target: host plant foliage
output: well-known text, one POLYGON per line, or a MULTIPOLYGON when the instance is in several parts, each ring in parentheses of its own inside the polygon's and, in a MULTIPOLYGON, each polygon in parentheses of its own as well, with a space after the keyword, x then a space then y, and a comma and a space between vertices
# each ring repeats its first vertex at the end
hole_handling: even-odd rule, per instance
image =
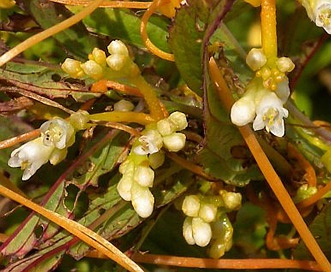
MULTIPOLYGON (((322 59, 324 66, 331 64, 331 58, 318 55, 329 47, 328 36, 331 30, 331 1, 224 0, 200 1, 156 0, 152 2, 126 1, 44 0, 0 0, 1 37, 0 64, 1 115, 0 194, 14 201, 0 209, 3 217, 0 252, 2 256, 3 271, 44 271, 77 269, 81 271, 117 271, 119 265, 130 271, 154 270, 156 265, 185 266, 193 268, 230 268, 252 269, 289 268, 330 271, 331 246, 328 231, 331 225, 330 204, 331 132, 328 120, 312 122, 303 112, 317 107, 304 92, 304 85, 314 86, 315 92, 323 92, 322 85, 311 80, 305 71, 314 68, 314 74, 320 74, 322 59)), ((322 108, 327 116, 329 108, 322 108)))

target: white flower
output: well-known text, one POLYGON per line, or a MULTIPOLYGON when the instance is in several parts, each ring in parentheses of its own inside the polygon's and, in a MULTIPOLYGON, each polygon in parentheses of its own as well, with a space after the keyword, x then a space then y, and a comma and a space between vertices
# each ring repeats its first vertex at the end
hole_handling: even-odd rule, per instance
POLYGON ((66 121, 60 118, 55 118, 55 119, 48 121, 44 123, 40 127, 44 145, 49 146, 55 147, 59 149, 63 149, 73 144, 75 131, 72 125, 66 121))
POLYGON ((198 217, 194 217, 196 218, 192 218, 192 227, 193 237, 195 241, 196 244, 201 247, 204 247, 208 245, 212 237, 212 232, 210 224, 206 222, 202 219, 198 217))
POLYGON ((195 239, 193 237, 192 222, 192 218, 190 217, 186 217, 183 224, 183 235, 186 241, 189 245, 195 245, 195 239))
POLYGON ((173 133, 173 134, 166 136, 163 137, 163 143, 166 149, 167 149, 171 152, 177 152, 184 148, 186 140, 186 136, 182 133, 173 133))
POLYGON ((154 205, 154 198, 148 187, 146 187, 142 186, 135 182, 133 182, 131 190, 131 198, 132 204, 135 210, 140 217, 146 218, 150 216, 152 214, 154 205))
POLYGON ((266 90, 265 93, 259 102, 256 107, 256 117, 253 123, 253 127, 254 131, 263 129, 265 127, 268 132, 270 132, 276 136, 281 137, 284 135, 285 131, 283 118, 288 116, 288 111, 284 108, 282 102, 275 93, 266 90))
POLYGON ((151 187, 153 186, 154 176, 154 171, 148 166, 138 165, 140 166, 136 166, 134 176, 134 181, 138 183, 140 185, 146 187, 151 187))
POLYGON ((127 48, 125 44, 120 40, 114 40, 109 44, 107 48, 109 53, 112 54, 116 54, 125 56, 129 56, 129 53, 127 48))
POLYGON ((325 1, 320 0, 316 6, 315 11, 315 15, 316 17, 315 22, 317 26, 322 27, 323 27, 328 34, 331 34, 331 2, 329 1, 323 0, 325 1))
POLYGON ((43 164, 47 163, 54 149, 55 148, 51 146, 47 146, 43 144, 43 139, 40 137, 36 139, 27 143, 16 149, 11 153, 11 157, 8 162, 9 167, 20 167, 24 170, 22 180, 26 180, 30 178, 43 164))
POLYGON ((162 147, 163 146, 163 142, 162 137, 158 131, 154 130, 148 130, 137 140, 141 143, 133 149, 133 152, 139 155, 143 155, 152 154, 158 152, 162 147))
POLYGON ((201 205, 199 212, 199 217, 204 220, 204 221, 209 223, 215 220, 217 212, 217 207, 215 205, 207 203, 201 205))
POLYGON ((199 213, 200 205, 200 200, 198 196, 196 195, 190 195, 185 197, 182 206, 182 211, 183 211, 185 215, 192 217, 197 217, 199 213))
POLYGON ((170 114, 170 115, 167 119, 172 123, 173 123, 175 127, 175 131, 180 131, 185 129, 188 125, 187 118, 186 120, 186 115, 184 113, 180 112, 177 111, 170 114))

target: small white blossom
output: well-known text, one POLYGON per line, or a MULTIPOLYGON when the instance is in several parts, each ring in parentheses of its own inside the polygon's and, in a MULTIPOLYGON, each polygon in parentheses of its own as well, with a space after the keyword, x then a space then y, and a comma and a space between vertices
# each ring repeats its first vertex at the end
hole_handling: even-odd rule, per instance
POLYGON ((63 149, 73 144, 74 140, 75 131, 72 125, 68 122, 60 118, 55 118, 55 119, 48 121, 44 123, 40 127, 44 145, 49 146, 53 146, 59 149, 63 149))
POLYGON ((82 63, 79 61, 69 58, 67 58, 61 66, 62 70, 66 72, 67 74, 73 78, 79 78, 84 76, 84 72, 81 66, 82 63))
POLYGON ((125 56, 129 56, 129 53, 127 48, 125 44, 120 40, 114 40, 109 44, 107 48, 109 53, 112 54, 116 54, 125 56))
POLYGON ((98 64, 98 63, 93 60, 89 60, 84 63, 80 65, 86 75, 90 76, 91 78, 98 79, 102 77, 104 72, 102 66, 98 64))
POLYGON ((118 111, 127 112, 132 111, 134 108, 134 104, 131 102, 127 100, 123 99, 115 103, 113 107, 114 109, 114 111, 118 111))
POLYGON ((161 149, 163 145, 163 141, 162 137, 158 131, 154 130, 147 130, 138 140, 141 144, 135 147, 134 146, 133 152, 139 155, 143 155, 152 154, 157 152, 161 149))
POLYGON ((167 119, 172 123, 173 123, 175 127, 175 131, 180 131, 185 129, 188 125, 187 119, 185 114, 177 111, 170 114, 170 115, 167 119))
POLYGON ((186 217, 183 224, 183 235, 186 241, 189 245, 195 245, 195 239, 193 237, 192 222, 192 218, 190 217, 186 217))
POLYGON ((146 187, 151 187, 153 186, 154 176, 154 171, 148 166, 138 165, 140 166, 136 166, 134 176, 134 181, 138 183, 140 185, 146 187))
POLYGON ((54 149, 55 148, 51 146, 47 146, 43 144, 43 140, 41 137, 29 142, 16 149, 11 153, 11 157, 8 162, 9 167, 21 167, 22 170, 24 170, 22 180, 26 180, 30 178, 42 165, 47 163, 54 149))
POLYGON ((205 221, 205 222, 209 223, 215 220, 217 212, 217 207, 215 205, 207 203, 203 204, 202 204, 199 211, 199 217, 205 221))
POLYGON ((283 109, 283 104, 281 100, 277 96, 274 92, 268 92, 267 90, 261 100, 256 107, 256 117, 253 123, 253 128, 256 132, 256 130, 260 130, 264 128, 269 132, 270 132, 276 136, 281 137, 284 135, 285 131, 284 122, 283 118, 285 118, 288 116, 288 112, 284 107, 283 109))
POLYGON ((276 60, 276 65, 279 71, 284 72, 282 73, 291 72, 295 67, 295 66, 291 59, 286 57, 281 57, 276 60))
POLYGON ((102 66, 105 66, 106 64, 106 55, 104 51, 98 48, 94 48, 91 54, 89 54, 89 59, 94 61, 98 64, 102 66))
POLYGON ((255 103, 251 96, 243 96, 232 105, 230 116, 232 123, 238 126, 243 126, 247 124, 252 122, 254 120, 256 112, 255 109, 255 103))
POLYGON ((199 213, 200 205, 200 200, 198 196, 196 195, 190 195, 185 197, 182 206, 182 210, 185 215, 192 217, 197 217, 199 213))

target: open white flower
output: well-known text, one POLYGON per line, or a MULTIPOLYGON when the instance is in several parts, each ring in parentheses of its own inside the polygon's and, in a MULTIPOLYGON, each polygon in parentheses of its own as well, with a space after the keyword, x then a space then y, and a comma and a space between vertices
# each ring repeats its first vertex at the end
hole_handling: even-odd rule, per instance
POLYGON ((66 121, 60 118, 56 118, 54 119, 46 122, 42 124, 40 128, 41 130, 44 145, 49 146, 53 146, 59 149, 63 149, 72 145, 74 141, 74 137, 75 131, 72 125, 66 121))
POLYGON ((16 149, 11 153, 11 157, 8 162, 9 167, 21 167, 24 171, 23 175, 22 180, 28 180, 42 165, 47 163, 54 149, 55 148, 51 146, 47 146, 43 144, 43 140, 41 137, 29 142, 16 149))
POLYGON ((256 117, 253 123, 253 128, 256 132, 256 130, 260 130, 264 128, 269 132, 270 132, 276 136, 281 137, 284 135, 285 131, 284 122, 283 118, 286 118, 288 115, 288 111, 284 108, 282 102, 274 92, 265 91, 265 93, 259 102, 256 107, 256 117))
POLYGON ((157 152, 161 149, 163 145, 163 141, 162 137, 158 131, 156 130, 149 130, 143 134, 139 139, 140 145, 136 146, 133 150, 135 154, 142 155, 153 154, 157 152))

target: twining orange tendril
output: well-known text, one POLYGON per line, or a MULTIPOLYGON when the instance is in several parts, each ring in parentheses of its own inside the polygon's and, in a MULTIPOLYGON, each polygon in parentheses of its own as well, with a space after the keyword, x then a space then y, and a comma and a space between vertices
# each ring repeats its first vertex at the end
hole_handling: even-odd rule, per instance
MULTIPOLYGON (((331 266, 328 260, 316 241, 299 212, 281 181, 259 143, 250 127, 246 125, 238 128, 256 161, 266 180, 293 224, 311 253, 324 271, 331 271, 331 266)), ((213 58, 211 58, 209 62, 209 69, 220 98, 227 110, 230 110, 234 102, 233 98, 225 80, 213 58)))
POLYGON ((129 126, 124 125, 124 124, 112 122, 108 122, 104 125, 107 127, 110 127, 116 129, 124 131, 128 133, 133 136, 139 136, 140 134, 137 130, 129 126))
POLYGON ((317 263, 313 261, 297 260, 275 259, 218 259, 220 260, 203 258, 185 257, 163 255, 147 254, 135 253, 131 258, 135 261, 141 263, 147 263, 159 265, 175 266, 180 267, 202 268, 217 269, 236 269, 234 270, 245 269, 249 270, 252 269, 284 269, 288 268, 315 271, 322 271, 317 263))
POLYGON ((168 152, 167 155, 168 157, 181 166, 186 169, 187 169, 193 173, 194 173, 206 179, 207 180, 215 180, 216 179, 206 173, 203 169, 203 168, 195 164, 194 164, 187 160, 177 155, 178 154, 168 152))
POLYGON ((0 144, 0 150, 3 149, 10 147, 21 142, 25 141, 38 137, 40 134, 40 129, 36 129, 32 131, 31 131, 15 137, 1 141, 0 144))
POLYGON ((287 149, 289 158, 291 159, 295 159, 296 161, 305 171, 304 177, 310 187, 316 187, 317 183, 317 181, 316 174, 314 169, 307 159, 297 150, 293 144, 289 143, 288 142, 288 147, 287 149))
POLYGON ((62 31, 77 23, 90 14, 97 8, 103 0, 97 0, 90 2, 92 3, 78 13, 56 25, 49 28, 27 39, 1 56, 0 57, 0 67, 18 55, 32 46, 40 42, 45 39, 54 35, 57 33, 62 31))
MULTIPOLYGON (((106 8, 120 8, 139 9, 145 9, 149 8, 152 3, 153 2, 147 2, 127 1, 103 1, 99 6, 99 7, 106 8)), ((91 3, 91 1, 77 0, 50 0, 50 1, 62 4, 68 5, 72 5, 76 6, 80 5, 82 6, 86 6, 91 3)))
POLYGON ((77 237, 89 245, 93 247, 128 270, 134 272, 143 272, 143 270, 134 262, 125 255, 108 241, 102 237, 98 234, 82 225, 55 212, 47 209, 16 193, 1 185, 0 186, 0 193, 1 195, 21 204, 27 207, 58 225, 77 237))
POLYGON ((92 85, 91 90, 92 92, 99 93, 104 93, 108 91, 108 88, 114 89, 114 90, 122 92, 125 94, 130 95, 141 97, 142 97, 142 95, 138 88, 122 84, 117 82, 104 79, 101 80, 96 82, 92 85))
POLYGON ((298 203, 297 202, 297 207, 301 209, 304 208, 308 207, 313 205, 322 198, 326 194, 331 190, 331 181, 330 181, 323 187, 318 189, 318 190, 315 194, 308 198, 298 203))
POLYGON ((150 52, 154 54, 163 59, 170 61, 174 61, 174 55, 163 51, 157 47, 152 43, 148 37, 147 30, 147 25, 148 21, 151 16, 157 9, 160 5, 161 1, 159 0, 154 0, 153 2, 143 15, 140 28, 140 31, 143 42, 144 40, 145 45, 150 52))

